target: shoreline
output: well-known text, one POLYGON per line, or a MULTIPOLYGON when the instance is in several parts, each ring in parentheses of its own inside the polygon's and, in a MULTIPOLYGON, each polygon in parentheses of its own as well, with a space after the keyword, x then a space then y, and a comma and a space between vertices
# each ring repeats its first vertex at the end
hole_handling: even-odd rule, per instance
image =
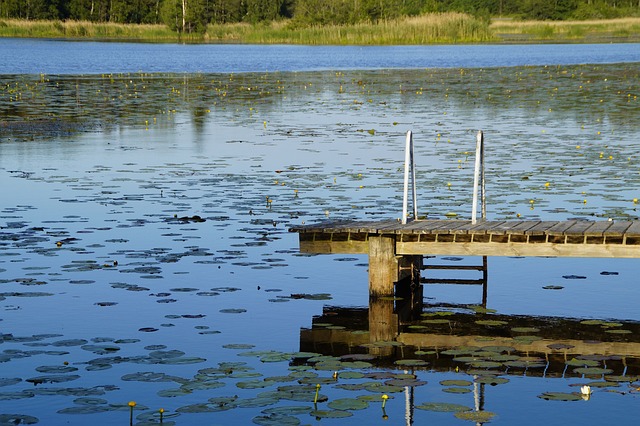
POLYGON ((257 25, 242 24, 208 25, 206 33, 183 35, 174 32, 164 25, 98 23, 79 21, 28 21, 0 19, 0 38, 49 39, 56 40, 102 42, 205 44, 266 44, 317 45, 441 45, 464 44, 588 44, 640 43, 640 18, 627 18, 593 21, 517 21, 497 19, 488 24, 464 14, 442 14, 403 19, 378 23, 340 26, 292 27, 290 22, 276 21, 269 24, 257 25))

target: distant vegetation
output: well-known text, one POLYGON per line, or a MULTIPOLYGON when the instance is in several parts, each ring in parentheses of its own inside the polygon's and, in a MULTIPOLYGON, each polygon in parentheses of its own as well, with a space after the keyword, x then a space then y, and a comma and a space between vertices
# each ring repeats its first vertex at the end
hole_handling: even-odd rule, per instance
POLYGON ((206 34, 210 25, 246 23, 251 24, 281 22, 286 22, 285 29, 298 28, 312 28, 320 26, 350 26, 394 21, 403 18, 429 14, 451 12, 469 14, 480 20, 489 21, 489 17, 507 17, 519 20, 568 20, 607 19, 640 16, 640 0, 0 0, 0 19, 64 21, 84 21, 98 23, 139 24, 165 25, 172 31, 184 34, 206 34))

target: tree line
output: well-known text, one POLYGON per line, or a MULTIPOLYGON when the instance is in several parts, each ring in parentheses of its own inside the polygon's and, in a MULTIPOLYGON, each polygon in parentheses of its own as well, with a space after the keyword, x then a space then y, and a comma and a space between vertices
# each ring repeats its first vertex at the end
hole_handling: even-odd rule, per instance
POLYGON ((463 12, 487 19, 497 16, 505 16, 523 19, 548 20, 616 18, 627 16, 640 16, 640 0, 0 0, 0 19, 47 20, 70 20, 140 24, 167 24, 171 29, 184 33, 204 32, 207 25, 244 22, 255 24, 277 20, 286 20, 292 25, 307 25, 350 24, 362 22, 372 22, 428 13, 451 12, 463 12))

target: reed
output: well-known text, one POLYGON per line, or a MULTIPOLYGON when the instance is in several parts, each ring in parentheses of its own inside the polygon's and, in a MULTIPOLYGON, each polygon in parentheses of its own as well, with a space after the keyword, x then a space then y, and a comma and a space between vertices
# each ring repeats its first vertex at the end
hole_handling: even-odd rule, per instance
POLYGON ((254 26, 247 24, 209 25, 207 29, 207 39, 211 41, 234 41, 248 43, 275 43, 318 45, 384 45, 407 44, 456 43, 488 42, 494 40, 487 23, 469 15, 460 13, 442 13, 425 15, 371 23, 362 23, 347 25, 297 26, 295 22, 276 22, 254 26))
POLYGON ((606 20, 578 21, 531 21, 497 20, 491 23, 467 14, 450 12, 401 18, 373 23, 362 23, 346 25, 302 25, 295 20, 282 20, 253 25, 248 23, 210 24, 204 34, 180 35, 163 25, 99 23, 84 21, 48 21, 0 20, 0 37, 54 38, 164 42, 286 44, 325 45, 379 45, 513 42, 560 41, 591 42, 608 41, 640 41, 640 18, 626 18, 606 20))
POLYGON ((490 26, 491 32, 502 39, 519 38, 528 38, 532 40, 559 41, 567 40, 572 41, 597 41, 602 40, 635 41, 640 40, 640 18, 635 17, 617 19, 574 21, 525 21, 495 20, 490 26))
POLYGON ((157 41, 172 41, 180 39, 177 34, 164 25, 100 23, 85 21, 49 21, 41 20, 31 21, 6 19, 8 20, 0 20, 0 37, 50 38, 60 38, 113 40, 157 41))

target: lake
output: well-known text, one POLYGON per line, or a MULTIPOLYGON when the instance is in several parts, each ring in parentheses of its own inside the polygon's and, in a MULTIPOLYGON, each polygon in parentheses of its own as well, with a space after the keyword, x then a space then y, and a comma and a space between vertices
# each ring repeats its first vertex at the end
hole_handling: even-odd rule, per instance
POLYGON ((287 45, 245 45, 209 44, 205 45, 177 44, 80 42, 72 41, 17 39, 0 39, 0 57, 11 59, 0 63, 0 74, 85 74, 143 72, 212 73, 338 70, 349 69, 491 67, 499 66, 593 64, 603 63, 640 62, 640 44, 581 44, 569 45, 555 44, 533 45, 472 45, 386 46, 309 46, 287 45))
MULTIPOLYGON (((0 67, 0 184, 3 189, 0 225, 0 424, 270 424, 470 424, 635 424, 640 382, 640 315, 634 303, 639 296, 636 259, 489 258, 485 299, 482 285, 424 284, 424 306, 414 317, 402 317, 392 338, 373 340, 373 328, 402 310, 402 301, 368 301, 367 256, 300 254, 292 225, 336 218, 370 220, 401 216, 404 133, 412 129, 416 144, 419 213, 431 218, 470 217, 473 152, 477 129, 485 131, 487 172, 487 216, 494 220, 637 219, 640 181, 639 64, 637 45, 568 46, 445 46, 369 48, 144 45, 0 40, 0 51, 22 51, 0 67), (321 52, 324 60, 309 64, 310 51, 321 52), (222 66, 208 59, 212 51, 224 58, 222 66), (286 56, 271 63, 264 51, 286 56), (440 64, 426 60, 434 52, 443 59, 440 64), (45 52, 37 60, 23 52, 45 52), (416 51, 423 60, 411 66, 416 51), (593 394, 581 394, 587 384, 593 394)), ((425 259, 425 263, 449 266, 482 264, 479 258, 442 257, 425 259)), ((424 271, 426 277, 480 279, 478 271, 424 271)))

